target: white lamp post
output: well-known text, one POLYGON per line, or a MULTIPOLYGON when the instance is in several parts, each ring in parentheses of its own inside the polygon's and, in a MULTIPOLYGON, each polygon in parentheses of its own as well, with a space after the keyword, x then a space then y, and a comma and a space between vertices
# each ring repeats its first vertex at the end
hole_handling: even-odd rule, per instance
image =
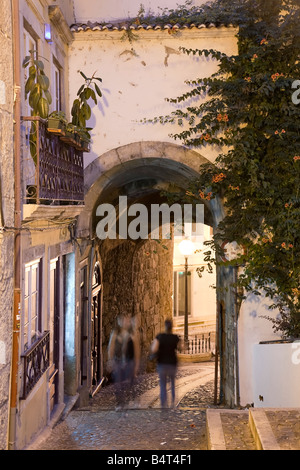
POLYGON ((192 241, 188 239, 185 239, 181 241, 179 245, 179 249, 182 255, 184 255, 185 259, 185 307, 184 328, 184 342, 186 349, 188 345, 188 256, 192 254, 194 251, 194 245, 192 241))

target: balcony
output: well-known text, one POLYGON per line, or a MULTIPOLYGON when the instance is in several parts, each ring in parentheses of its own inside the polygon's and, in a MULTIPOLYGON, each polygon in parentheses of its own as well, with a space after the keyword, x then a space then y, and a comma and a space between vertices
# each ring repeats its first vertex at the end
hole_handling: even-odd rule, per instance
POLYGON ((21 399, 25 400, 31 391, 48 368, 49 366, 49 356, 50 334, 47 330, 38 341, 27 351, 21 357, 23 361, 23 381, 21 393, 21 399))
POLYGON ((82 205, 84 200, 84 182, 83 151, 75 140, 63 141, 64 135, 50 133, 47 129, 47 122, 39 117, 23 117, 21 126, 22 132, 22 198, 23 204, 48 205, 82 205))

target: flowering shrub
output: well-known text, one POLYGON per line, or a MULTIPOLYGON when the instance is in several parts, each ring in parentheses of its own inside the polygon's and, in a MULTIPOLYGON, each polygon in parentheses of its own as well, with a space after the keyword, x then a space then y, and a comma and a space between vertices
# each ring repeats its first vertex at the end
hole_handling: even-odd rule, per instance
POLYGON ((172 135, 186 146, 200 148, 204 145, 213 144, 220 148, 220 153, 214 164, 203 164, 201 176, 192 183, 185 197, 189 199, 202 199, 222 196, 225 205, 226 215, 215 234, 212 245, 217 255, 224 240, 235 241, 245 248, 236 263, 244 265, 243 274, 239 276, 238 282, 245 290, 259 294, 263 292, 273 300, 272 307, 280 309, 281 317, 275 321, 274 328, 282 333, 282 337, 300 337, 300 135, 300 109, 292 101, 292 83, 300 77, 299 51, 300 47, 300 21, 299 0, 217 0, 209 6, 213 12, 221 11, 235 26, 239 26, 237 55, 229 56, 217 51, 182 49, 185 54, 210 56, 219 61, 219 71, 210 77, 186 81, 192 87, 190 92, 168 101, 174 104, 181 103, 179 108, 163 118, 163 122, 176 122, 180 125, 187 124, 184 130, 172 135), (185 101, 207 92, 208 100, 192 107, 182 105, 185 101))

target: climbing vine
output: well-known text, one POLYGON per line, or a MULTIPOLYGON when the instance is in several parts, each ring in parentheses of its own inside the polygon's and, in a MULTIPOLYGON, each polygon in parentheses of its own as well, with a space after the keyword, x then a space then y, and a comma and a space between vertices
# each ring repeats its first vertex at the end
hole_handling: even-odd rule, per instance
MULTIPOLYGON (((171 136, 188 147, 199 148, 212 145, 219 149, 219 154, 214 164, 205 164, 198 179, 192 182, 186 194, 176 196, 182 201, 209 201, 216 197, 222 197, 226 213, 211 242, 211 256, 218 260, 223 241, 236 242, 242 247, 239 257, 231 262, 243 267, 237 283, 248 292, 263 293, 272 300, 271 308, 279 309, 281 316, 274 321, 275 330, 280 331, 283 337, 300 337, 300 131, 299 127, 300 109, 292 100, 292 84, 300 78, 300 61, 299 0, 217 0, 199 11, 191 10, 191 20, 196 21, 195 15, 210 14, 211 22, 222 23, 231 23, 239 28, 237 36, 238 54, 230 56, 215 50, 181 49, 186 55, 212 57, 218 61, 218 71, 210 77, 202 77, 186 81, 191 90, 178 97, 167 99, 176 109, 167 116, 153 118, 152 122, 176 122, 182 130, 171 136)), ((185 23, 189 12, 185 12, 185 23)))

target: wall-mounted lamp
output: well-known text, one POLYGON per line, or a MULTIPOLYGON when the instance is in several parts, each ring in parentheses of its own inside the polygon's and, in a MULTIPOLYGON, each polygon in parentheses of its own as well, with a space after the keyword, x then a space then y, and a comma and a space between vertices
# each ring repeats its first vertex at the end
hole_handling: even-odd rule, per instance
POLYGON ((51 26, 50 24, 46 24, 44 25, 45 29, 44 27, 45 40, 49 43, 53 42, 52 41, 52 35, 51 26))

